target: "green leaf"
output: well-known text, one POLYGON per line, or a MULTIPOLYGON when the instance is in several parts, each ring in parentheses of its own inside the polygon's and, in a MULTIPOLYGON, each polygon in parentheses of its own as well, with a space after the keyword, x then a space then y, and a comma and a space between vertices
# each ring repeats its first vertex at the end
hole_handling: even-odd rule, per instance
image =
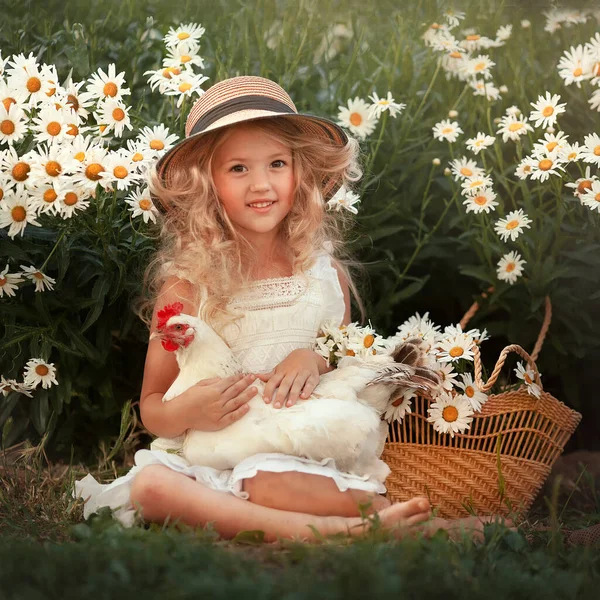
POLYGON ((90 309, 80 330, 82 334, 98 319, 101 314, 104 307, 104 301, 106 295, 110 289, 111 285, 110 279, 102 275, 96 280, 96 281, 92 289, 92 298, 96 299, 96 304, 90 309))
POLYGON ((240 544, 253 545, 258 545, 264 543, 265 536, 265 532, 261 530, 248 530, 240 532, 234 537, 232 541, 240 544))
POLYGON ((46 431, 51 411, 49 401, 49 394, 48 389, 41 389, 36 392, 30 406, 30 416, 32 423, 39 435, 43 435, 46 431))
POLYGON ((418 293, 429 279, 429 274, 427 276, 419 280, 413 282, 401 289, 401 291, 393 295, 391 303, 395 304, 396 303, 407 299, 413 296, 418 293))
POLYGON ((493 285, 496 283, 490 276, 488 271, 484 267, 478 266, 480 267, 469 265, 459 266, 459 270, 461 274, 473 277, 480 280, 493 285))

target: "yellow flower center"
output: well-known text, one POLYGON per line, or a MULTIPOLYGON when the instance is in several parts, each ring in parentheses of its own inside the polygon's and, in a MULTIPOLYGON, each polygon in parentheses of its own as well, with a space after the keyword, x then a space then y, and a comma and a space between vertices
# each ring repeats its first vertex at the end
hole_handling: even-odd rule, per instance
POLYGON ((30 77, 27 81, 26 86, 27 90, 31 93, 35 93, 39 91, 41 89, 42 85, 41 81, 39 78, 35 77, 30 77))
POLYGON ((483 206, 487 204, 487 197, 483 195, 479 195, 479 196, 474 197, 473 200, 474 203, 480 206, 483 206))
POLYGON ((55 121, 52 121, 47 124, 46 129, 46 130, 51 136, 55 136, 59 135, 62 129, 61 124, 55 121))
POLYGON ((13 134, 15 130, 15 126, 13 121, 7 119, 7 120, 2 121, 0 124, 0 132, 5 135, 9 135, 13 134))
POLYGON ((156 150, 160 150, 164 149, 164 143, 160 140, 152 140, 149 145, 151 149, 156 150))
MULTIPOLYGON (((0 287, 1 287, 5 286, 8 280, 4 277, 0 277, 0 287)), ((6 387, 3 389, 7 389, 6 387)))
POLYGON ((511 272, 516 268, 516 264, 513 262, 509 263, 508 263, 505 268, 506 272, 510 273, 511 272))
POLYGON ((184 93, 184 92, 188 91, 192 88, 192 84, 185 82, 187 83, 181 83, 178 88, 180 92, 184 93))
POLYGON ((78 135, 79 134, 79 130, 78 126, 74 124, 70 124, 68 127, 67 131, 66 133, 74 137, 78 135))
POLYGON ((80 162, 83 162, 85 159, 85 152, 82 151, 77 153, 74 156, 74 158, 80 162))
POLYGON ((546 145, 546 150, 547 148, 548 152, 552 152, 558 145, 559 144, 555 141, 551 142, 546 145))
POLYGON ((87 178, 93 181, 97 181, 101 179, 100 172, 105 171, 102 165, 98 163, 92 163, 85 169, 85 174, 87 178))
POLYGON ((442 412, 442 416, 445 421, 450 423, 456 421, 458 418, 458 409, 454 406, 446 406, 442 412))
POLYGON ((61 165, 56 161, 48 161, 45 166, 45 170, 48 175, 54 177, 58 176, 61 171, 61 165))
POLYGON ((108 126, 104 124, 102 124, 98 126, 99 131, 102 133, 106 130, 108 126))
POLYGON ((524 165, 523 172, 527 173, 531 171, 531 165, 526 165, 525 167, 524 165))
POLYGON ((430 27, 432 29, 439 29, 440 27, 440 25, 439 24, 434 22, 430 27))
POLYGON ((181 63, 185 63, 184 64, 192 60, 192 57, 188 55, 182 55, 180 58, 181 63))
POLYGON ((71 206, 76 205, 79 199, 76 193, 72 192, 67 192, 64 199, 64 203, 68 206, 71 206))
POLYGON ((24 207, 22 206, 16 206, 11 210, 11 214, 12 218, 15 222, 21 222, 25 220, 26 220, 26 211, 24 207))
POLYGON ((533 382, 531 378, 527 372, 525 372, 524 375, 524 379, 526 383, 531 385, 533 382))
POLYGON ((446 135, 451 133, 455 130, 451 127, 447 127, 442 130, 442 134, 446 134, 446 135))
POLYGON ((474 396, 475 392, 474 388, 471 386, 467 386, 465 389, 465 395, 470 398, 471 398, 474 396))
POLYGON ((116 178, 123 179, 128 176, 128 171, 125 167, 121 166, 118 166, 114 168, 113 173, 116 178))
POLYGON ((577 155, 577 153, 575 152, 571 152, 567 157, 568 160, 570 161, 575 159, 577 155))
POLYGON ((105 84, 103 88, 103 92, 104 96, 108 97, 114 97, 118 94, 118 89, 117 85, 113 82, 109 82, 105 84))
POLYGON ((0 202, 3 199, 4 195, 4 191, 1 187, 0 189, 0 202))
POLYGON ((141 209, 145 211, 150 209, 152 205, 151 201, 148 199, 141 199, 138 204, 141 209))
POLYGON ((573 76, 576 77, 577 77, 581 76, 583 72, 581 67, 577 67, 573 72, 573 76))
POLYGON ((353 350, 349 349, 346 352, 346 356, 355 356, 355 352, 353 350))
POLYGON ((519 226, 519 221, 517 220, 512 220, 506 225, 506 229, 509 230, 515 229, 515 228, 519 226))
POLYGON ((475 64, 474 70, 476 71, 480 71, 486 68, 486 63, 482 62, 481 62, 476 65, 475 64))
POLYGON ((600 156, 600 145, 599 145, 594 148, 593 152, 595 156, 600 156))
POLYGON ((372 346, 374 342, 374 336, 371 334, 369 334, 364 338, 363 343, 365 348, 368 348, 372 346))
POLYGON ((50 188, 43 193, 43 200, 49 204, 54 202, 57 198, 57 194, 54 189, 50 188))
POLYGON ((548 159, 542 159, 538 164, 539 169, 545 171, 549 170, 552 168, 553 164, 552 160, 548 159))
POLYGON ((472 170, 467 167, 463 167, 460 169, 460 173, 465 176, 467 177, 471 177, 473 174, 472 170))
POLYGON ((544 117, 548 117, 552 115, 554 112, 554 108, 551 106, 547 106, 543 109, 542 113, 544 117))
POLYGON ((449 355, 454 358, 460 357, 464 354, 464 350, 463 348, 459 346, 454 346, 456 347, 451 348, 449 352, 449 355))
POLYGON ((143 155, 140 153, 136 152, 132 157, 132 161, 134 162, 138 162, 143 160, 143 155))
POLYGON ((177 38, 180 40, 184 40, 189 38, 190 36, 190 34, 186 32, 181 32, 177 34, 177 38))
POLYGON ((466 38, 467 41, 476 41, 480 39, 480 35, 476 34, 472 34, 474 35, 468 35, 466 38))
POLYGON ((35 370, 36 374, 40 376, 46 376, 49 372, 49 368, 45 365, 36 365, 35 370))
POLYGON ((462 53, 461 53, 457 51, 453 51, 453 52, 449 54, 449 57, 454 58, 462 58, 462 53))
POLYGON ((117 121, 122 121, 125 117, 125 112, 120 108, 115 108, 112 112, 112 117, 117 121))
POLYGON ((33 277, 34 277, 39 280, 44 280, 44 276, 40 271, 33 273, 33 277))
POLYGON ((513 123, 508 127, 509 131, 513 132, 517 131, 523 127, 523 124, 519 122, 515 122, 517 123, 513 123))
POLYGON ((363 120, 362 116, 358 113, 357 112, 353 112, 352 114, 351 112, 349 119, 350 123, 354 126, 360 126, 363 120))
POLYGON ((586 190, 592 188, 592 181, 590 180, 583 180, 578 184, 577 189, 578 193, 581 194, 585 193, 586 190))
POLYGON ((596 195, 594 199, 598 202, 600 202, 600 193, 596 194, 596 195))
POLYGON ((12 104, 16 104, 16 99, 15 99, 11 97, 7 97, 3 99, 2 102, 7 112, 12 104))
POLYGON ((179 75, 181 71, 179 68, 175 67, 168 67, 163 70, 162 75, 163 77, 167 79, 171 79, 173 75, 179 75))
POLYGON ((477 180, 470 183, 469 186, 472 189, 477 188, 483 185, 483 180, 477 180))
POLYGON ((600 76, 600 62, 596 62, 592 68, 592 74, 597 77, 600 76))
POLYGON ((12 171, 12 175, 15 180, 20 182, 25 181, 28 177, 30 170, 30 165, 24 162, 19 162, 14 165, 12 171))
POLYGON ((47 96, 50 97, 54 95, 56 91, 56 88, 50 88, 46 93, 47 96))

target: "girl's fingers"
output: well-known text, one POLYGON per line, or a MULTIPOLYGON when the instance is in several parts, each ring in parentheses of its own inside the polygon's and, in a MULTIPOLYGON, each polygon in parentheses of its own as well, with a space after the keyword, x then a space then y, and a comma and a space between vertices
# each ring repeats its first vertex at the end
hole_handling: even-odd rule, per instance
POLYGON ((280 384, 274 401, 274 408, 279 408, 284 405, 285 400, 289 392, 296 377, 295 373, 294 375, 284 377, 280 384))
POLYGON ((255 374, 257 378, 264 382, 267 382, 273 374, 275 372, 272 370, 266 373, 257 373, 255 374))
POLYGON ((199 381, 194 385, 201 386, 205 386, 210 385, 219 381, 222 378, 216 377, 212 377, 214 378, 204 379, 199 381))
POLYGON ((306 381, 304 387, 300 396, 303 399, 308 399, 318 384, 319 378, 311 375, 306 381))
POLYGON ((265 387, 264 391, 263 396, 265 403, 269 403, 271 402, 274 391, 279 384, 283 380, 283 375, 279 374, 274 374, 268 381, 265 387))
POLYGON ((295 380, 290 390, 286 406, 289 407, 293 406, 296 402, 299 396, 301 391, 305 385, 307 380, 303 376, 298 375, 295 380))
POLYGON ((248 404, 245 402, 234 410, 223 415, 220 420, 219 420, 223 428, 235 422, 240 419, 248 412, 250 408, 248 404))
POLYGON ((228 402, 237 396, 247 388, 255 379, 254 375, 250 374, 245 376, 240 379, 229 384, 226 389, 221 392, 221 397, 223 401, 228 402))

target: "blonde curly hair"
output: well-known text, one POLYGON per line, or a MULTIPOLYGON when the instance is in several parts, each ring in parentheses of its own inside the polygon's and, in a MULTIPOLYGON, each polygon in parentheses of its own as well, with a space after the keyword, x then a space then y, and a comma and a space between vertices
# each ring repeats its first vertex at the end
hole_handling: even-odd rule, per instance
POLYGON ((192 144, 183 163, 166 182, 160 180, 155 170, 151 174, 149 185, 151 190, 169 210, 160 221, 160 246, 144 272, 143 289, 147 291, 138 299, 134 310, 149 327, 153 308, 160 290, 167 279, 174 276, 189 281, 195 291, 195 304, 200 307, 199 316, 219 332, 226 323, 239 319, 227 307, 228 303, 251 279, 243 265, 254 264, 255 249, 234 227, 218 198, 212 175, 212 162, 217 150, 237 127, 254 128, 291 149, 295 186, 295 198, 291 210, 281 223, 279 232, 280 252, 292 265, 293 272, 304 272, 314 264, 314 253, 329 241, 334 263, 345 275, 364 322, 364 307, 350 273, 349 268, 362 269, 360 264, 350 258, 345 250, 345 234, 353 222, 345 212, 327 211, 324 196, 325 190, 343 184, 347 187, 363 176, 358 164, 358 143, 352 137, 343 148, 310 135, 289 118, 268 118, 238 124, 207 133, 192 144))

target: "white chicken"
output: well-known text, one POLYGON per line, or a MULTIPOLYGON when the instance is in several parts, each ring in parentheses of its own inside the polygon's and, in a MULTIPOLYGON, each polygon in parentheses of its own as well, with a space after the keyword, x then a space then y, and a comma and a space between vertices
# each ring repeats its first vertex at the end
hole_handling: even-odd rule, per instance
MULTIPOLYGON (((337 369, 322 375, 311 397, 285 409, 276 409, 262 399, 265 384, 258 379, 253 383, 259 391, 249 402, 250 409, 241 419, 218 431, 187 430, 184 435, 172 440, 158 437, 150 448, 180 451, 188 462, 220 469, 230 469, 253 454, 276 452, 319 460, 332 457, 340 470, 362 475, 369 474, 383 480, 390 470, 378 457, 387 431, 387 424, 381 421, 381 415, 390 402, 408 387, 430 393, 441 385, 437 372, 423 366, 424 354, 419 348, 419 339, 398 346, 391 355, 383 354, 372 357, 368 362, 350 356, 341 359, 337 369)), ((163 401, 170 401, 201 380, 214 377, 226 377, 244 372, 241 365, 223 339, 201 319, 181 313, 184 305, 176 303, 159 310, 157 331, 151 336, 160 338, 165 349, 176 353, 179 370, 178 376, 163 397, 163 401)))

